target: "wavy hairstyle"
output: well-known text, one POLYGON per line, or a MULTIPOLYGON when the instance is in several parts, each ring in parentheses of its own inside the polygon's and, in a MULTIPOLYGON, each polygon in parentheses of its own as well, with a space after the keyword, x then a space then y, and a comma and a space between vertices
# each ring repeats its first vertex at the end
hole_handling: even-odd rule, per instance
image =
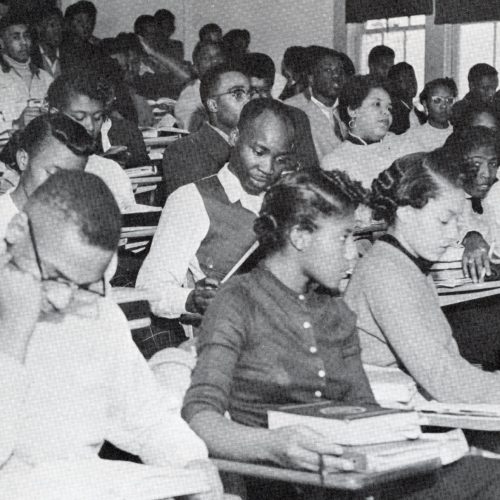
POLYGON ((318 227, 316 222, 319 217, 326 217, 334 215, 341 217, 353 212, 359 203, 364 202, 367 196, 367 192, 359 182, 353 181, 343 172, 337 171, 325 172, 318 169, 305 171, 301 170, 285 176, 272 186, 266 194, 263 203, 260 215, 254 223, 254 230, 258 238, 260 246, 266 254, 275 253, 286 246, 290 230, 295 226, 307 231, 314 231, 318 227))
POLYGON ((417 209, 421 209, 427 204, 429 200, 438 197, 444 186, 451 186, 459 188, 463 188, 464 174, 452 155, 444 147, 429 153, 416 153, 402 157, 393 162, 389 168, 380 173, 372 183, 369 205, 373 210, 375 220, 383 220, 390 225, 394 223, 398 207, 410 206, 417 209))

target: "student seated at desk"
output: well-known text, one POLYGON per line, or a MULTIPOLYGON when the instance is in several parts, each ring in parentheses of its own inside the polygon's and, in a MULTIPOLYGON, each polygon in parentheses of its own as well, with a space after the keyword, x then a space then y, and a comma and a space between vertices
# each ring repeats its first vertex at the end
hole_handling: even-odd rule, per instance
POLYGON ((18 132, 11 146, 14 154, 17 168, 11 189, 0 197, 0 240, 4 239, 8 224, 14 216, 22 210, 29 196, 51 175, 61 170, 84 170, 89 156, 93 150, 93 140, 85 131, 83 127, 62 113, 49 115, 43 115, 36 118, 22 131, 18 132))
MULTIPOLYGON (((11 473, 30 475, 38 466, 49 465, 64 470, 65 466, 81 460, 98 465, 97 454, 105 439, 130 452, 139 455, 145 464, 192 468, 210 476, 214 488, 212 492, 192 498, 214 500, 221 498, 216 472, 207 461, 207 450, 202 442, 177 415, 168 408, 146 362, 133 343, 126 320, 118 306, 103 296, 103 274, 116 250, 120 234, 120 213, 111 192, 98 177, 84 172, 61 171, 53 175, 33 193, 20 214, 16 215, 9 225, 6 238, 8 252, 3 254, 0 269, 0 365, 3 384, 0 392, 2 424, 0 434, 0 489, 11 473)), ((69 498, 65 495, 57 496, 59 482, 52 485, 50 498, 69 498)), ((47 498, 43 490, 21 498, 47 498)), ((87 496, 80 493, 71 498, 98 498, 95 491, 87 496)), ((92 490, 94 477, 87 477, 88 487, 92 490)))
POLYGON ((389 132, 392 121, 392 102, 388 87, 386 83, 371 76, 356 75, 347 82, 340 95, 339 102, 339 114, 343 122, 348 128, 348 133, 346 139, 334 152, 323 157, 321 161, 321 169, 328 171, 336 169, 343 170, 353 179, 361 182, 365 188, 369 188, 373 179, 399 156, 399 152, 395 148, 395 135, 389 132))
MULTIPOLYGON (((184 403, 183 416, 206 443, 212 456, 243 462, 270 461, 285 467, 318 471, 321 453, 327 469, 349 470, 349 462, 342 459, 342 448, 335 443, 335 436, 327 438, 306 427, 294 426, 267 430, 266 410, 283 404, 319 401, 325 399, 356 404, 373 403, 374 399, 361 363, 359 340, 356 330, 356 317, 335 292, 355 252, 352 236, 354 225, 354 208, 365 193, 343 173, 296 172, 284 177, 267 192, 255 229, 266 256, 260 265, 249 273, 233 279, 219 291, 204 318, 199 339, 198 360, 184 403), (228 410, 231 420, 223 416, 228 410)), ((467 459, 439 471, 437 483, 417 486, 409 479, 403 491, 385 490, 381 498, 435 499, 446 498, 481 498, 493 500, 500 490, 499 480, 490 475, 500 466, 496 461, 467 459)), ((317 499, 306 487, 300 495, 292 486, 274 482, 251 479, 246 481, 248 500, 317 499)))
POLYGON ((22 129, 33 119, 41 114, 42 104, 53 78, 48 73, 32 64, 30 54, 32 44, 29 29, 29 23, 23 14, 13 10, 0 19, 0 35, 2 50, 0 58, 0 109, 1 115, 0 132, 10 129, 22 129))
POLYGON ((241 112, 238 128, 231 131, 230 140, 234 147, 229 162, 216 174, 179 188, 170 195, 165 205, 148 255, 144 262, 137 279, 137 287, 149 291, 152 314, 165 318, 179 318, 182 314, 191 313, 203 315, 206 308, 216 294, 219 282, 245 254, 256 241, 252 228, 261 206, 264 193, 280 176, 282 172, 294 165, 292 160, 294 128, 285 104, 273 99, 256 99, 247 103, 241 112))
POLYGON ((490 262, 488 252, 492 244, 500 245, 500 186, 497 179, 498 167, 498 139, 495 132, 485 127, 480 126, 467 128, 453 133, 447 140, 444 147, 449 153, 451 158, 456 158, 456 165, 465 173, 464 188, 467 200, 464 209, 459 218, 459 240, 465 248, 462 259, 464 275, 471 278, 474 282, 483 281, 484 277, 491 275, 490 262))
MULTIPOLYGON (((87 69, 64 73, 51 84, 48 94, 49 108, 65 114, 83 126, 96 143, 103 141, 102 131, 113 96, 112 89, 108 81, 100 74, 87 69)), ((86 168, 87 172, 93 173, 103 179, 113 193, 122 212, 136 204, 130 179, 117 162, 93 153, 89 158, 86 168)), ((112 125, 108 132, 108 139, 113 140, 112 125)))
POLYGON ((379 239, 372 248, 357 264, 345 294, 345 300, 358 317, 358 327, 361 341, 363 362, 379 366, 401 366, 415 379, 424 394, 439 401, 455 403, 500 403, 500 372, 488 373, 473 366, 461 357, 450 327, 440 307, 434 283, 429 273, 432 263, 439 260, 447 248, 458 240, 458 220, 466 202, 460 173, 441 149, 429 154, 415 154, 397 160, 373 182, 371 204, 377 219, 385 220, 389 225, 388 234, 379 239))

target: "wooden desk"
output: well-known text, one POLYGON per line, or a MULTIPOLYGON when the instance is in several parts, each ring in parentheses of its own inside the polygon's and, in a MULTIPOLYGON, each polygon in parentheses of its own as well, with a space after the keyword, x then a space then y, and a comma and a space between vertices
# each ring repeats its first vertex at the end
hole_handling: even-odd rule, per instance
POLYGON ((344 491, 357 492, 376 489, 388 483, 412 477, 431 473, 441 467, 441 463, 438 459, 422 462, 416 465, 386 472, 367 474, 348 472, 330 473, 322 479, 319 473, 287 469, 273 466, 248 463, 219 459, 212 459, 220 471, 228 472, 246 476, 313 486, 344 491))
POLYGON ((493 282, 488 282, 476 284, 468 284, 453 288, 437 288, 439 296, 439 300, 441 307, 472 301, 500 294, 500 281, 491 281, 493 282))

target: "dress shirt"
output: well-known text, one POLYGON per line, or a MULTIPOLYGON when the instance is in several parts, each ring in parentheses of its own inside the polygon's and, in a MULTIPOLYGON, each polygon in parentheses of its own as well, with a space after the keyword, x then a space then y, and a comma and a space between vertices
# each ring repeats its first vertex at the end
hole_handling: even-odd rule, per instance
POLYGON ((385 241, 377 241, 366 255, 357 263, 345 294, 346 303, 357 315, 363 362, 371 365, 401 367, 415 380, 425 395, 442 402, 457 403, 500 403, 500 372, 489 373, 475 367, 462 358, 448 322, 440 306, 438 296, 431 276, 424 273, 421 265, 397 247, 385 241))
POLYGON ((3 241, 6 235, 8 225, 13 217, 20 212, 12 199, 11 192, 13 191, 13 187, 11 190, 0 196, 0 241, 3 241))
POLYGON ((199 337, 198 360, 192 378, 192 383, 184 401, 183 415, 189 422, 196 413, 206 410, 214 411, 222 415, 228 410, 233 420, 245 425, 267 427, 267 410, 286 404, 314 402, 324 399, 355 404, 368 403, 374 404, 373 396, 361 364, 359 341, 356 329, 356 318, 342 300, 314 287, 303 295, 289 289, 261 264, 249 273, 232 279, 220 290, 204 316, 199 337))
POLYGON ((31 84, 27 85, 22 77, 15 70, 11 69, 7 72, 0 71, 0 111, 2 112, 5 122, 3 129, 12 129, 14 120, 18 119, 28 104, 28 100, 32 98, 37 99, 45 99, 48 89, 53 80, 51 76, 46 71, 39 69, 37 74, 32 74, 31 84))
POLYGON ((95 457, 104 441, 108 440, 120 448, 140 456, 144 463, 155 465, 184 465, 193 460, 207 458, 206 447, 174 410, 169 407, 146 362, 134 344, 125 318, 118 306, 107 299, 98 298, 95 303, 55 319, 47 318, 38 322, 29 344, 24 366, 5 355, 1 356, 0 369, 3 383, 0 392, 0 410, 2 419, 0 449, 2 468, 0 473, 28 470, 34 465, 57 460, 68 461, 95 457))
POLYGON ((131 180, 118 163, 110 159, 102 157, 98 155, 91 155, 88 160, 85 171, 98 176, 104 181, 114 196, 121 211, 125 211, 131 208, 135 205, 135 200, 131 180))
POLYGON ((52 78, 56 78, 60 75, 61 71, 60 66, 60 52, 58 47, 56 50, 56 58, 53 62, 45 52, 42 46, 40 44, 39 47, 40 53, 42 57, 43 70, 45 70, 52 78))
MULTIPOLYGON (((210 221, 202 197, 195 184, 191 183, 179 188, 172 193, 165 204, 150 250, 139 272, 136 287, 147 290, 152 299, 150 303, 152 312, 159 317, 175 318, 187 312, 185 308, 186 301, 196 281, 203 279, 205 275, 201 270, 196 254, 203 240, 209 232, 210 221)), ((251 195, 245 192, 239 180, 229 169, 227 163, 217 175, 231 203, 239 201, 243 207, 258 215, 262 203, 263 195, 251 195)))
POLYGON ((496 245, 500 244, 500 182, 497 181, 490 189, 487 195, 482 201, 483 213, 481 214, 473 210, 470 196, 466 195, 467 201, 461 214, 458 219, 458 223, 460 238, 461 242, 466 234, 472 231, 480 233, 488 244, 496 243, 496 245))
POLYGON ((338 98, 333 106, 327 106, 314 97, 311 92, 311 102, 318 107, 328 120, 333 129, 335 134, 338 138, 342 140, 344 139, 340 122, 340 118, 338 114, 338 98))

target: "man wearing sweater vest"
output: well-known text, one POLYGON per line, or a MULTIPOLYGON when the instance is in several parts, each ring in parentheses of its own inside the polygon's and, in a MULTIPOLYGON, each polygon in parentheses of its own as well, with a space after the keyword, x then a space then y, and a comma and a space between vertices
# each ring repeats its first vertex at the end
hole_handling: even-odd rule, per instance
POLYGON ((31 39, 29 31, 29 25, 22 15, 14 13, 9 13, 0 20, 0 41, 2 52, 0 59, 0 109, 1 115, 0 132, 14 128, 24 128, 30 121, 41 113, 42 105, 52 78, 48 73, 32 64, 30 57, 31 45, 31 39))
POLYGON ((137 287, 149 291, 151 309, 155 315, 167 318, 176 318, 186 313, 202 314, 216 293, 219 282, 246 252, 256 239, 253 230, 253 223, 260 209, 264 192, 292 163, 294 128, 286 106, 277 100, 269 99, 256 99, 247 103, 242 111, 238 125, 230 134, 230 141, 234 148, 229 161, 217 174, 179 188, 167 199, 149 254, 138 275, 137 287))

